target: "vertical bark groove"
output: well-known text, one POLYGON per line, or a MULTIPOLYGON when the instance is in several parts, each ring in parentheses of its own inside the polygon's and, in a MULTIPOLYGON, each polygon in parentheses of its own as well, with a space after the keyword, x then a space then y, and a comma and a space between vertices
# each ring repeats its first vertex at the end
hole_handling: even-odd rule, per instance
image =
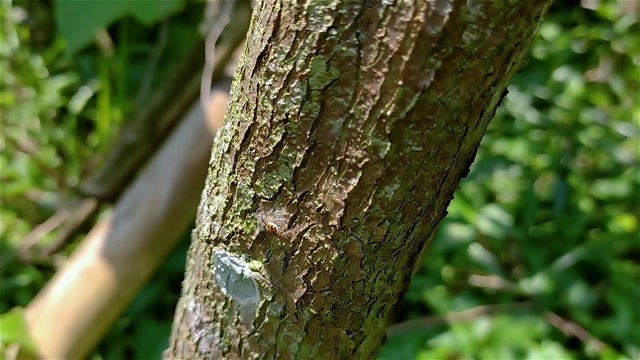
POLYGON ((551 1, 362 1, 311 1, 303 3, 264 0, 257 3, 241 65, 235 77, 228 117, 213 147, 211 167, 190 249, 182 297, 176 311, 172 340, 165 358, 374 358, 398 301, 446 209, 461 178, 465 176, 487 126, 551 1), (216 266, 213 255, 230 253, 227 267, 216 266), (245 277, 234 282, 219 271, 237 271, 245 277), (255 305, 251 299, 254 279, 259 287, 260 301, 255 305))

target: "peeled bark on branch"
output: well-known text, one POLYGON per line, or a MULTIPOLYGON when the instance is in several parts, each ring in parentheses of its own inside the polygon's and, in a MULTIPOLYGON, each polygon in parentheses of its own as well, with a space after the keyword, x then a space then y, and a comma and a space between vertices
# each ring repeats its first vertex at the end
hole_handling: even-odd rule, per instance
POLYGON ((305 2, 258 1, 239 70, 234 81, 227 120, 214 144, 212 161, 188 258, 183 293, 176 311, 171 342, 165 358, 284 358, 360 359, 374 357, 400 298, 446 210, 460 179, 466 176, 481 139, 552 0, 526 1, 315 1, 305 2))

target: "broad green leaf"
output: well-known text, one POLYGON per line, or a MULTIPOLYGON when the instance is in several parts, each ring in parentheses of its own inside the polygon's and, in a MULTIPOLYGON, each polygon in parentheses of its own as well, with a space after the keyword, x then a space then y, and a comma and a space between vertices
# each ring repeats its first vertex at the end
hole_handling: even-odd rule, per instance
POLYGON ((145 25, 150 25, 180 10, 184 4, 184 0, 149 0, 115 1, 98 0, 94 1, 74 0, 57 0, 55 4, 55 17, 58 30, 61 36, 65 39, 68 53, 75 53, 91 42, 98 31, 109 26, 115 21, 124 16, 130 15, 145 25))

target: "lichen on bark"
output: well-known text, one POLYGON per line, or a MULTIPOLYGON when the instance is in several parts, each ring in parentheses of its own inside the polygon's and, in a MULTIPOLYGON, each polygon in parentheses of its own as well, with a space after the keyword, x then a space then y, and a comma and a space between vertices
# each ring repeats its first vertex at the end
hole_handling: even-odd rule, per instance
POLYGON ((304 3, 258 0, 241 63, 235 77, 227 120, 213 148, 211 166, 190 248, 182 298, 177 308, 170 348, 165 358, 370 358, 375 355, 396 305, 446 209, 461 178, 466 174, 482 137, 509 82, 551 1, 521 2, 439 0, 435 1, 312 1, 304 3), (217 248, 262 266, 255 268, 261 298, 250 325, 242 322, 233 300, 226 296, 214 280, 212 254, 217 248))

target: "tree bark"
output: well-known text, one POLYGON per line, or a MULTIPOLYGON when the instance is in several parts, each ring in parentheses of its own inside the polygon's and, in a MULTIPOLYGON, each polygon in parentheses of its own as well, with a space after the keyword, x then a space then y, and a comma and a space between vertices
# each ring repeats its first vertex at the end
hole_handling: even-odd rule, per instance
POLYGON ((364 359, 375 357, 398 302, 446 210, 462 177, 466 176, 480 142, 514 72, 518 70, 537 29, 552 0, 524 1, 312 1, 304 3, 264 0, 257 3, 243 56, 233 84, 229 113, 219 136, 214 143, 211 164, 189 253, 182 297, 177 307, 171 341, 164 358, 364 359))

